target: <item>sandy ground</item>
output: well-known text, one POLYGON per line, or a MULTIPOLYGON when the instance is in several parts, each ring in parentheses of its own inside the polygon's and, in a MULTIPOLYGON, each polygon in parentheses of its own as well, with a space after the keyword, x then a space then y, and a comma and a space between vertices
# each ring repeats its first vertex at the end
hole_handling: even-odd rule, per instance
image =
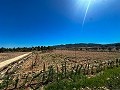
POLYGON ((25 54, 24 54, 11 59, 6 60, 0 63, 0 69, 16 61, 17 61, 22 58, 32 53, 30 52, 25 54))

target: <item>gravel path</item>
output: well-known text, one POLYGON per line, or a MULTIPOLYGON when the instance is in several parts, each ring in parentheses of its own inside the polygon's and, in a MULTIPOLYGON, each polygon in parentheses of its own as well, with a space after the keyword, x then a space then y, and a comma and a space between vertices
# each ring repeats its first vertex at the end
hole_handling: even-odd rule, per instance
POLYGON ((10 52, 6 53, 0 53, 0 63, 6 60, 11 59, 24 54, 28 53, 29 52, 10 52))
POLYGON ((4 62, 0 62, 0 69, 3 68, 8 65, 14 62, 19 60, 24 57, 32 53, 30 52, 25 54, 24 54, 11 59, 3 61, 4 62))

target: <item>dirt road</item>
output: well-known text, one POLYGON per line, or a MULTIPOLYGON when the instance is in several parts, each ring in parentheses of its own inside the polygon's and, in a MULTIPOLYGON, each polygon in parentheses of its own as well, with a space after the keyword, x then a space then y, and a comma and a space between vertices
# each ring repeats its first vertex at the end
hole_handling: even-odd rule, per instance
POLYGON ((24 57, 32 53, 30 52, 25 54, 24 54, 11 59, 7 60, 4 61, 0 63, 0 69, 3 68, 8 65, 14 62, 19 60, 24 57))

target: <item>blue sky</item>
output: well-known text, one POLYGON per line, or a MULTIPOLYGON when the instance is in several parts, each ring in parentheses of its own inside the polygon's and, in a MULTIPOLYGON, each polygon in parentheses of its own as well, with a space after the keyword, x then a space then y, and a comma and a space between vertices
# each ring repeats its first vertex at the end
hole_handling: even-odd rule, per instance
POLYGON ((85 1, 81 0, 0 0, 0 47, 19 47, 28 46, 49 45, 63 44, 70 43, 109 43, 120 42, 120 34, 119 36, 120 30, 120 0, 97 0, 94 2, 92 2, 89 8, 85 22, 84 26, 82 29, 82 24, 85 12, 88 2, 88 0, 85 1))

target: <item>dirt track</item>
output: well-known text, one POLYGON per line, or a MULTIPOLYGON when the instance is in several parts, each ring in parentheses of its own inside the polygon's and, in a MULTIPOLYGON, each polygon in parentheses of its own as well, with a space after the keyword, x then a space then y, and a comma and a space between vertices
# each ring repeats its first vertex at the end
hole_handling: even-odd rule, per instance
POLYGON ((30 52, 25 54, 24 54, 11 59, 7 60, 4 61, 0 63, 0 69, 14 62, 19 60, 24 57, 32 53, 30 52))
POLYGON ((5 52, 7 53, 0 53, 0 63, 9 59, 11 59, 24 54, 25 54, 29 52, 7 52, 9 53, 5 52))

